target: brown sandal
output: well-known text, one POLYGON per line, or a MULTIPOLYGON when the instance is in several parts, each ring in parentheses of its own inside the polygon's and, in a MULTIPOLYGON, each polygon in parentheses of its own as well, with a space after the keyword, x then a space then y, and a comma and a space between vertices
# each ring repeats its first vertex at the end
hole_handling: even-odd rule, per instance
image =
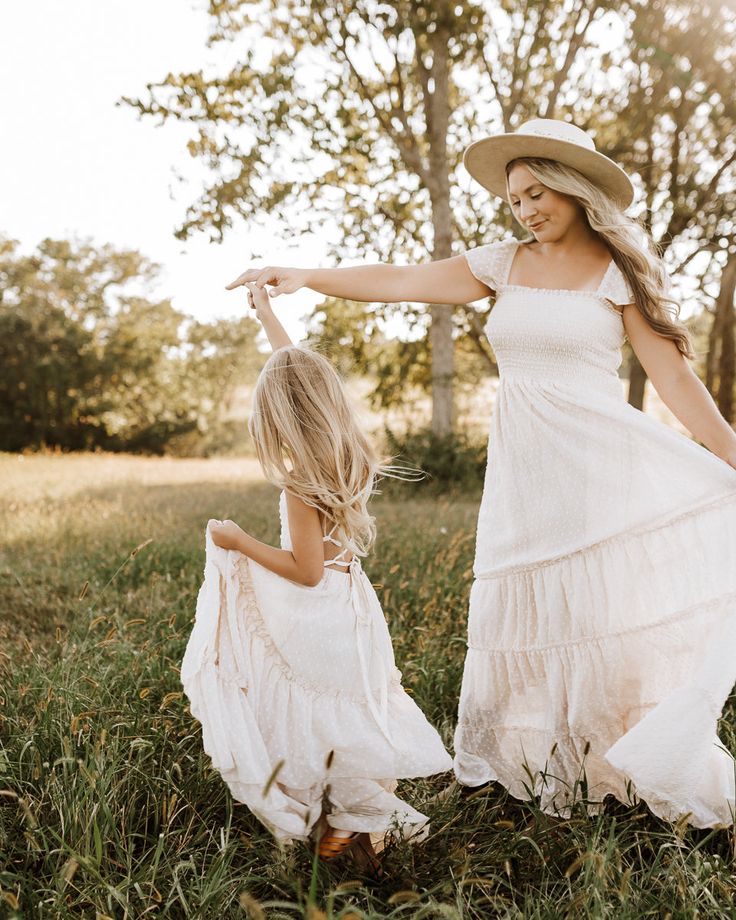
POLYGON ((363 871, 371 878, 375 881, 379 881, 383 879, 384 873, 381 862, 380 853, 385 852, 385 847, 378 852, 376 851, 370 834, 366 833, 356 835, 352 852, 353 860, 356 866, 363 871))

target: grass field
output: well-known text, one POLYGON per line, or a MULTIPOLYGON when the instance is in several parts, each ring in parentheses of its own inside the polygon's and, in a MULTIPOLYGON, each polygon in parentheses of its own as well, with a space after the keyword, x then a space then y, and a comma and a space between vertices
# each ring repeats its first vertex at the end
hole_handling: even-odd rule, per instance
MULTIPOLYGON (((201 749, 199 730, 182 696, 178 670, 191 625, 203 564, 203 530, 208 517, 232 517, 261 539, 278 542, 277 495, 250 460, 173 460, 91 455, 0 457, 0 592, 0 917, 50 918, 363 918, 736 918, 735 838, 731 832, 674 828, 652 818, 643 806, 633 809, 612 803, 600 817, 557 821, 493 788, 461 802, 454 794, 438 806, 427 801, 450 782, 450 776, 405 784, 401 793, 431 814, 433 831, 426 844, 398 847, 385 858, 386 878, 378 884, 361 878, 351 866, 316 866, 305 846, 279 849, 243 806, 235 805, 201 749)), ((405 683, 450 746, 465 646, 465 628, 479 494, 439 497, 405 485, 374 500, 380 538, 364 569, 379 587, 405 683)), ((734 741, 734 705, 726 712, 726 734, 734 741)))

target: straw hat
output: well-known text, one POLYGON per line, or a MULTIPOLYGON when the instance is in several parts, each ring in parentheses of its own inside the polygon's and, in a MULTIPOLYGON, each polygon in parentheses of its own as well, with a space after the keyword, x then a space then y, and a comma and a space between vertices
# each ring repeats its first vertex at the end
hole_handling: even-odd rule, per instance
POLYGON ((630 205, 634 197, 634 189, 628 176, 619 166, 606 156, 596 151, 594 142, 586 132, 570 123, 554 119, 538 119, 526 121, 514 132, 484 138, 469 145, 464 153, 463 163, 468 172, 483 186, 506 200, 506 165, 517 157, 538 157, 550 159, 575 168, 611 196, 623 210, 630 205))

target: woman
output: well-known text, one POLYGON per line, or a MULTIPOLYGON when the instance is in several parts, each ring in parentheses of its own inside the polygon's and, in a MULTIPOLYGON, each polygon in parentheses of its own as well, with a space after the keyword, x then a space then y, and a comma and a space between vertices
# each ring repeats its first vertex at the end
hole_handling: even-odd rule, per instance
POLYGON ((250 269, 233 283, 273 284, 272 296, 306 286, 329 295, 368 301, 468 302, 493 294, 497 298, 485 329, 501 369, 479 519, 469 618, 469 639, 455 741, 455 772, 462 786, 476 787, 497 779, 520 799, 537 795, 544 811, 565 816, 578 800, 593 814, 608 793, 625 802, 641 797, 655 814, 674 821, 684 815, 700 828, 734 823, 734 760, 716 736, 717 721, 736 678, 736 436, 687 362, 692 353, 687 331, 679 321, 663 265, 642 228, 623 213, 634 197, 631 182, 618 166, 598 152, 586 132, 554 119, 534 119, 510 134, 483 139, 467 148, 463 162, 483 186, 510 202, 514 216, 531 238, 484 245, 460 256, 419 266, 362 266, 333 270, 250 269), (664 402, 704 447, 639 412, 625 401, 617 372, 626 337, 664 402))

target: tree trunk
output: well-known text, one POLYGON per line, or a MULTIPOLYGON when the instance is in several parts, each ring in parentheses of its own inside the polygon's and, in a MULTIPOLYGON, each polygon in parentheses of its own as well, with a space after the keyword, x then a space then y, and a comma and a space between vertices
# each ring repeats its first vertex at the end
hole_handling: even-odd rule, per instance
POLYGON ((451 434, 453 426, 453 388, 454 366, 454 344, 452 336, 452 326, 453 306, 445 304, 434 304, 430 306, 431 319, 430 338, 432 369, 432 432, 441 437, 451 434))
POLYGON ((715 395, 715 384, 718 364, 720 359, 719 352, 721 340, 720 328, 721 316, 720 318, 717 308, 714 312, 708 336, 708 348, 706 358, 706 374, 705 385, 711 395, 715 395))
POLYGON ((645 388, 647 377, 646 373, 640 362, 632 350, 628 366, 629 376, 628 403, 638 409, 643 410, 644 406, 645 388))
POLYGON ((736 292, 736 252, 730 254, 721 276, 721 283, 716 308, 716 319, 718 323, 720 335, 720 358, 718 366, 718 374, 719 378, 717 400, 718 408, 726 420, 731 424, 734 420, 734 386, 736 374, 736 347, 735 343, 736 311, 734 307, 734 296, 736 292))
MULTIPOLYGON (((427 68, 422 52, 421 42, 417 39, 416 62, 423 93, 429 152, 428 188, 432 204, 433 238, 433 260, 448 259, 452 254, 453 221, 450 203, 450 187, 447 142, 450 115, 449 92, 448 42, 452 36, 444 19, 430 36, 431 65, 427 68)), ((432 433, 441 437, 451 434, 453 429, 454 350, 453 329, 454 304, 430 304, 430 344, 432 368, 432 433)))

